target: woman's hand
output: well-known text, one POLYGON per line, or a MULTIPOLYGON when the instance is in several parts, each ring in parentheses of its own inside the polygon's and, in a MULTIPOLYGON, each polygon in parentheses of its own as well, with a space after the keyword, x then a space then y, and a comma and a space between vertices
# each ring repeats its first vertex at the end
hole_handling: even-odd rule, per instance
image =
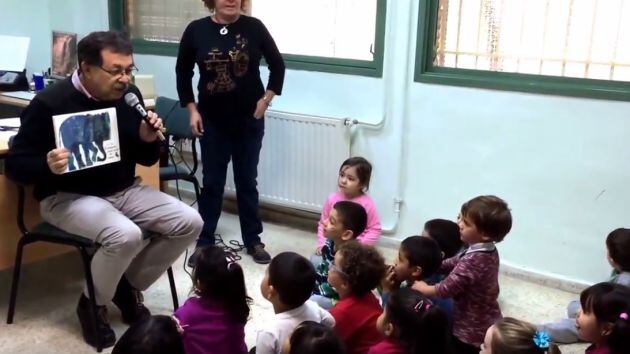
POLYGON ((259 119, 261 119, 269 106, 269 103, 264 98, 259 99, 257 103, 255 112, 254 113, 254 118, 259 119))
POLYGON ((274 92, 270 90, 267 90, 263 96, 257 101, 256 108, 254 114, 254 118, 257 119, 261 119, 264 115, 269 106, 271 106, 271 102, 275 96, 274 92))
POLYGON ((188 107, 189 109, 189 115, 190 127, 192 132, 194 136, 198 137, 202 136, 204 132, 202 119, 201 116, 194 105, 194 103, 192 103, 192 109, 190 103, 188 107))

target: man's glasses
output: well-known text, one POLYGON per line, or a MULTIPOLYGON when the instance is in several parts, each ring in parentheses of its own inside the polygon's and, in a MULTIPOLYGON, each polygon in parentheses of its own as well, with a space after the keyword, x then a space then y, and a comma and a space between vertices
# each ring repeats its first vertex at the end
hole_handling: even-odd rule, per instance
POLYGON ((124 75, 123 74, 128 76, 130 77, 138 71, 138 68, 134 65, 130 67, 125 69, 118 68, 111 70, 106 69, 101 66, 98 66, 99 68, 110 75, 114 77, 121 77, 124 75))

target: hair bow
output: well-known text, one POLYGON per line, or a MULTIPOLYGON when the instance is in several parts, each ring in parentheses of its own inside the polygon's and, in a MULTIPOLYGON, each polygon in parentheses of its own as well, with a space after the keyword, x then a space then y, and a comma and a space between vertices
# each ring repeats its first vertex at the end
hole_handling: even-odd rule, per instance
POLYGON ((540 349, 545 349, 549 348, 550 342, 550 337, 548 333, 543 331, 536 331, 533 337, 533 340, 537 347, 542 348, 540 349))
POLYGON ((422 309, 426 310, 425 311, 431 308, 432 304, 427 299, 426 303, 424 300, 419 300, 417 304, 414 306, 414 310, 415 312, 419 312, 422 309))

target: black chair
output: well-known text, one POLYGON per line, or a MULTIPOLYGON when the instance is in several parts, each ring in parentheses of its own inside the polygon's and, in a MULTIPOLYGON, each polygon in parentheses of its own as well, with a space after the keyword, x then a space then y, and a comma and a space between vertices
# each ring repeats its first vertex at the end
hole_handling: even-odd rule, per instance
MULTIPOLYGON (((12 324, 16 305, 17 293, 21 268, 23 250, 24 246, 36 242, 46 242, 71 246, 76 247, 81 255, 88 292, 89 299, 92 310, 93 326, 96 326, 95 320, 97 317, 97 306, 95 300, 95 295, 93 279, 91 271, 91 258, 93 251, 99 245, 88 239, 77 235, 68 233, 46 222, 40 223, 30 230, 27 229, 24 220, 25 196, 25 189, 23 185, 18 185, 18 211, 17 222, 22 235, 18 242, 12 280, 10 298, 7 319, 7 324, 12 324)), ((170 266, 167 271, 169 280, 174 309, 178 308, 178 300, 172 268, 170 266)), ((101 339, 97 334, 97 352, 101 352, 102 348, 101 339)), ((145 237, 150 237, 150 233, 145 233, 145 237)))
POLYGON ((188 110, 181 107, 179 101, 165 97, 157 97, 155 104, 155 111, 162 120, 166 130, 167 142, 172 137, 174 141, 185 139, 192 141, 192 168, 186 168, 180 165, 175 165, 172 158, 166 166, 160 167, 160 181, 183 180, 192 183, 194 187, 197 200, 199 200, 200 188, 196 175, 195 176, 198 166, 198 157, 196 145, 196 138, 193 134, 190 127, 188 110))

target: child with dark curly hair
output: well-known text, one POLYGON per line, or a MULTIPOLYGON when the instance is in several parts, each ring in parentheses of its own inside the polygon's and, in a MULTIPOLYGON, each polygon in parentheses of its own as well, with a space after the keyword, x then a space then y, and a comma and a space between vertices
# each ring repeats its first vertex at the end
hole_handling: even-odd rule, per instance
POLYGON ((366 353, 370 347, 380 342, 382 338, 376 327, 376 322, 382 311, 377 299, 371 292, 380 282, 386 271, 384 259, 374 247, 361 244, 355 241, 349 241, 339 248, 335 256, 328 275, 328 282, 333 286, 340 296, 340 300, 330 311, 336 322, 334 329, 344 343, 349 354, 357 353, 366 353))

